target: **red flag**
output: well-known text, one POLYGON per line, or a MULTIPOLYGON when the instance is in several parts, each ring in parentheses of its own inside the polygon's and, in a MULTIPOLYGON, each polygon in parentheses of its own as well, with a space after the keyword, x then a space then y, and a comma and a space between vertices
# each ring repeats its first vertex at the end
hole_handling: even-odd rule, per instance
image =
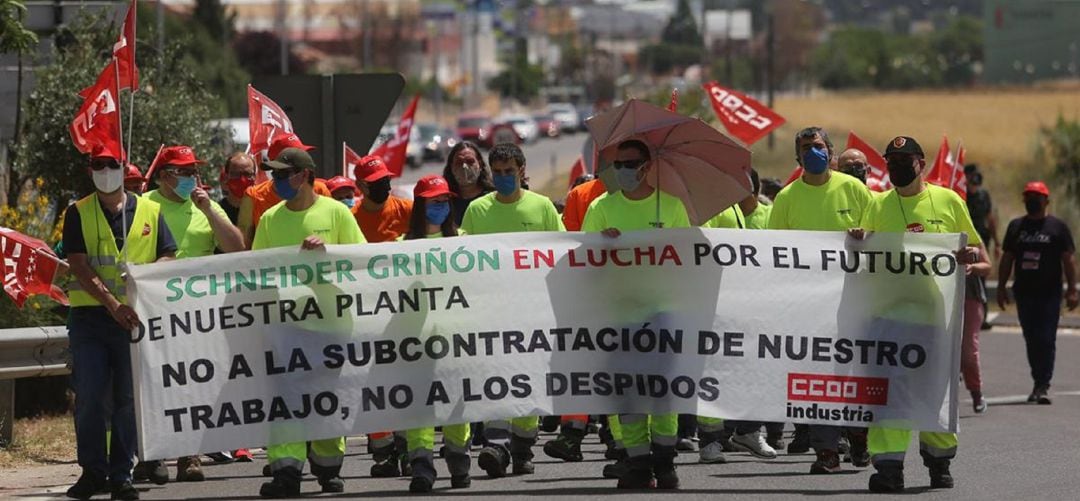
POLYGON ((759 140, 774 129, 785 123, 785 119, 758 101, 737 91, 721 87, 717 82, 709 82, 702 85, 709 96, 715 112, 730 134, 742 141, 745 145, 750 145, 759 140))
POLYGON ((141 191, 145 193, 151 180, 152 180, 157 168, 159 164, 159 160, 164 149, 164 142, 159 147, 159 148, 147 170, 142 186, 141 191))
POLYGON ((668 110, 672 112, 677 112, 678 100, 678 88, 673 88, 671 95, 671 99, 668 106, 668 110))
POLYGON ((119 77, 119 88, 137 90, 139 83, 139 73, 135 61, 136 29, 136 0, 132 0, 127 13, 120 36, 113 48, 114 55, 118 63, 119 77))
POLYGON ((64 305, 68 305, 68 299, 64 293, 53 281, 62 262, 44 242, 4 227, 0 227, 0 251, 3 257, 4 290, 20 309, 30 295, 44 294, 64 305))
POLYGON ((406 158, 407 149, 419 96, 418 94, 413 99, 401 117, 394 136, 374 149, 371 154, 381 156, 388 169, 393 177, 401 177, 406 158))
POLYGON ((586 173, 586 170, 583 158, 579 156, 573 165, 570 172, 568 183, 568 189, 571 189, 575 180, 586 173))
POLYGON ((264 160, 270 145, 277 137, 294 133, 290 119, 278 105, 266 96, 249 85, 248 90, 249 138, 249 151, 260 163, 264 160))
POLYGON ((85 99, 69 128, 69 132, 75 146, 81 153, 90 154, 95 146, 102 145, 110 151, 117 152, 123 157, 123 151, 120 135, 120 120, 118 104, 117 68, 115 59, 105 67, 94 85, 84 90, 85 99))
POLYGON ((343 169, 342 176, 343 176, 356 182, 355 173, 355 167, 361 161, 362 157, 349 147, 343 143, 343 169))
POLYGON ((888 178, 887 163, 880 153, 859 137, 854 132, 849 131, 846 149, 856 149, 862 152, 866 157, 868 162, 866 176, 866 184, 871 191, 883 192, 893 188, 888 178))
POLYGON ((952 153, 948 143, 947 136, 943 136, 943 140, 931 169, 926 175, 926 181, 936 185, 951 189, 959 194, 962 198, 966 200, 967 191, 966 186, 966 177, 963 171, 963 148, 959 146, 955 157, 952 153))

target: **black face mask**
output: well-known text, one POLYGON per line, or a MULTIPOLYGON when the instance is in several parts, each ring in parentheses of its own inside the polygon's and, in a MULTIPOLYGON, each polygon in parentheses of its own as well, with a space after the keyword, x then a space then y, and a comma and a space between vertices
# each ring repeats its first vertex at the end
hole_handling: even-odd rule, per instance
POLYGON ((866 176, 867 176, 865 167, 850 167, 852 168, 842 169, 840 170, 844 173, 850 175, 858 179, 864 183, 862 184, 866 184, 866 176))
POLYGON ((893 159, 888 160, 887 167, 890 177, 890 181, 894 186, 901 187, 905 187, 911 184, 916 179, 917 175, 914 165, 910 159, 893 159))
POLYGON ((1029 198, 1024 201, 1025 207, 1027 214, 1032 215, 1037 215, 1042 212, 1042 205, 1041 201, 1035 198, 1029 198))
POLYGON ((368 187, 368 198, 375 203, 380 204, 386 201, 390 195, 391 187, 389 178, 385 178, 369 184, 368 187))

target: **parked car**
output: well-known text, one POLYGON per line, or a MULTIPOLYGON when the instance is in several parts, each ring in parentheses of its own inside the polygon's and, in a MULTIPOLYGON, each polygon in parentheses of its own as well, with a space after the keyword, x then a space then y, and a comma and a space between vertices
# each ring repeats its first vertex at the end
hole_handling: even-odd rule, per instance
POLYGON ((561 131, 567 133, 573 133, 577 132, 579 125, 579 117, 577 111, 571 103, 551 103, 548 107, 548 111, 555 119, 558 123, 561 131))
POLYGON ((560 135, 560 128, 557 122, 552 115, 542 113, 533 115, 533 119, 537 122, 539 133, 540 137, 555 138, 560 135))
POLYGON ((440 127, 436 124, 430 123, 422 123, 414 126, 414 131, 417 135, 420 148, 422 161, 429 161, 444 162, 450 150, 458 141, 451 131, 440 127))
POLYGON ((485 113, 465 113, 459 116, 457 123, 456 135, 464 141, 471 141, 479 145, 486 144, 489 140, 489 135, 491 132, 491 118, 485 113))
POLYGON ((501 123, 506 123, 510 124, 523 143, 529 144, 539 140, 539 128, 536 121, 531 117, 527 115, 517 114, 503 116, 499 121, 501 123))
POLYGON ((576 108, 579 118, 578 131, 587 131, 586 120, 594 115, 594 110, 593 106, 589 105, 581 105, 576 108))

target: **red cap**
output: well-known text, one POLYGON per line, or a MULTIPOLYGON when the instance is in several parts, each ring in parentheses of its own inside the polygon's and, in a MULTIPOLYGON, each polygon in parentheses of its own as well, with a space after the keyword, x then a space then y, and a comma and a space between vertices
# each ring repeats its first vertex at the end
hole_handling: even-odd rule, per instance
POLYGON ((121 155, 110 148, 104 144, 96 144, 93 148, 91 154, 91 158, 111 158, 115 160, 119 160, 121 155))
POLYGON ((425 176, 418 180, 414 187, 414 198, 431 198, 443 195, 453 195, 446 180, 441 176, 432 174, 425 176))
POLYGON ((1049 197, 1050 193, 1048 188, 1044 182, 1038 181, 1034 181, 1027 183, 1022 193, 1034 193, 1043 195, 1049 197))
POLYGON ((315 147, 303 144, 297 135, 293 134, 284 135, 276 137, 270 145, 267 154, 269 160, 275 160, 282 150, 289 148, 299 148, 305 151, 313 150, 315 147))
POLYGON ((326 181, 326 184, 331 193, 343 188, 351 188, 355 192, 357 188, 354 181, 343 176, 335 176, 326 181))
POLYGON ((124 181, 131 181, 135 180, 142 181, 146 181, 142 174, 140 170, 136 165, 129 163, 127 166, 124 181))
POLYGON ((207 162, 197 159, 191 147, 182 145, 176 146, 170 146, 163 149, 160 156, 159 165, 166 166, 188 166, 201 165, 207 162))
POLYGON ((356 165, 354 172, 356 179, 368 182, 372 182, 391 175, 391 174, 381 157, 377 155, 369 155, 362 158, 356 165))

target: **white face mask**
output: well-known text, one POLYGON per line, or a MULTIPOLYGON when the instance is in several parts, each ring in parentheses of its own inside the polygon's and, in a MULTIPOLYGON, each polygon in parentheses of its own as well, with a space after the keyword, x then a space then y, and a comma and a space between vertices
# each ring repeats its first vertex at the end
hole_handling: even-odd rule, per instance
POLYGON ((103 193, 112 193, 123 187, 124 173, 123 169, 117 169, 106 168, 92 172, 92 180, 96 189, 103 193))

